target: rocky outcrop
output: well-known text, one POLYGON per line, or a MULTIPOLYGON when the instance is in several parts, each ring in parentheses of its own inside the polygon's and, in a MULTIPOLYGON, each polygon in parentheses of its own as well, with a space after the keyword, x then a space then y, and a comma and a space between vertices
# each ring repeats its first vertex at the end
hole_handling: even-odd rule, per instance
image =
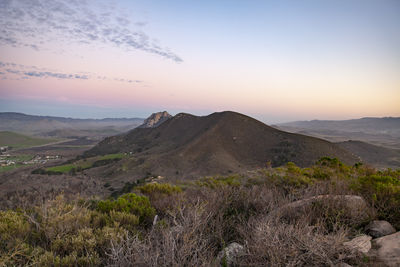
POLYGON ((365 231, 366 233, 374 238, 377 238, 395 233, 396 231, 392 225, 389 222, 381 220, 373 220, 375 221, 371 221, 365 228, 365 231))
POLYGON ((217 262, 222 266, 230 266, 235 263, 234 262, 236 258, 244 254, 244 250, 245 250, 243 246, 235 242, 233 242, 226 247, 218 254, 217 258, 217 262))
POLYGON ((371 241, 372 237, 367 235, 363 235, 356 237, 349 241, 342 244, 352 250, 354 250, 365 254, 369 252, 371 248, 371 241))
POLYGON ((158 126, 164 122, 165 121, 172 117, 168 112, 164 111, 163 112, 159 112, 151 114, 144 122, 143 124, 138 127, 140 128, 154 128, 158 126))
POLYGON ((376 258, 382 262, 386 264, 386 266, 400 266, 400 232, 398 232, 393 234, 374 239, 372 242, 373 249, 373 253, 376 258))
POLYGON ((400 232, 395 233, 395 230, 391 224, 386 221, 382 221, 376 220, 369 223, 365 228, 365 231, 370 235, 363 235, 356 237, 349 241, 342 244, 349 249, 366 255, 372 260, 373 266, 400 266, 400 232), (377 237, 378 236, 380 237, 373 239, 373 237, 377 237))

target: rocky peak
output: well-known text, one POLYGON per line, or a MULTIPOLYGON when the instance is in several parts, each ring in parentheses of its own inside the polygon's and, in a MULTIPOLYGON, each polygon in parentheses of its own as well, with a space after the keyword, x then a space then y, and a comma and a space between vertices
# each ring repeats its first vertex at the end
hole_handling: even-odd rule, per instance
POLYGON ((159 112, 151 114, 144 122, 141 126, 138 127, 142 128, 154 128, 158 126, 164 122, 165 121, 172 117, 167 111, 162 111, 164 112, 159 112))

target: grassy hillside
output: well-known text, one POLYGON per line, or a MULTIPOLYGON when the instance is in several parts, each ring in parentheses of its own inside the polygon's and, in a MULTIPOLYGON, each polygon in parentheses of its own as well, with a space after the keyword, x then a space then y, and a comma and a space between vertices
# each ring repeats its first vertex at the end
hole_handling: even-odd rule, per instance
POLYGON ((12 149, 25 148, 36 146, 43 145, 59 141, 59 139, 57 139, 51 138, 53 139, 41 138, 32 137, 25 135, 19 134, 14 132, 6 131, 0 131, 0 146, 8 146, 14 148, 12 149))
POLYGON ((38 174, 59 175, 68 173, 73 174, 77 173, 75 172, 80 172, 88 169, 107 165, 120 160, 127 157, 127 155, 120 153, 115 154, 111 154, 78 160, 73 160, 68 163, 51 167, 46 168, 44 169, 40 168, 32 171, 33 174, 38 174))
POLYGON ((94 198, 88 199, 68 199, 61 195, 42 204, 42 197, 37 195, 40 205, 29 207, 0 211, 0 265, 9 266, 31 265, 36 266, 219 266, 228 266, 223 258, 218 258, 219 252, 233 242, 243 244, 245 252, 234 259, 237 266, 339 266, 345 263, 355 266, 384 266, 372 256, 358 253, 344 246, 344 242, 360 234, 367 223, 374 219, 388 220, 398 231, 400 227, 400 171, 385 170, 379 171, 361 165, 347 166, 336 159, 323 158, 310 168, 301 168, 292 163, 282 167, 262 169, 245 175, 234 175, 219 177, 207 177, 196 181, 171 184, 154 182, 133 187, 131 192, 118 197, 104 200, 94 198), (361 197, 367 202, 361 213, 354 214, 343 198, 332 201, 321 199, 314 202, 308 208, 278 212, 286 205, 294 201, 322 195, 351 195, 361 197))

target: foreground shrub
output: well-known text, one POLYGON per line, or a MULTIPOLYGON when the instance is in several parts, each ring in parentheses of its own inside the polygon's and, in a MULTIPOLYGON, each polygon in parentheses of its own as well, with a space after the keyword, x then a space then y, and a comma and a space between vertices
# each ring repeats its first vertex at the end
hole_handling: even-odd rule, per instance
POLYGON ((328 199, 320 201, 314 202, 307 214, 306 220, 311 225, 315 225, 320 226, 320 231, 325 230, 327 234, 338 231, 341 229, 348 229, 349 232, 357 233, 361 229, 373 218, 373 211, 367 206, 362 206, 356 209, 356 203, 348 202, 344 199, 343 200, 335 199, 328 199))
POLYGON ((31 226, 23 215, 23 214, 18 212, 12 211, 0 211, 0 267, 1 265, 8 262, 11 265, 19 265, 24 263, 26 257, 29 257, 33 249, 28 243, 31 232, 31 226))
POLYGON ((347 206, 352 205, 349 201, 341 203, 334 198, 330 201, 322 201, 320 197, 301 210, 295 208, 284 215, 281 211, 286 206, 321 195, 362 195, 378 213, 378 217, 389 220, 397 228, 399 204, 399 186, 400 171, 375 171, 362 166, 350 168, 333 159, 324 159, 315 166, 308 168, 301 168, 289 162, 285 167, 258 170, 247 174, 205 178, 193 183, 186 183, 184 188, 169 184, 149 184, 129 183, 121 190, 128 193, 115 199, 82 201, 68 201, 61 196, 38 206, 10 211, 0 211, 0 266, 106 266, 217 266, 216 258, 220 251, 234 241, 244 246, 245 253, 237 259, 236 266, 335 266, 345 262, 355 266, 362 266, 362 258, 342 246, 343 242, 351 238, 362 228, 363 216, 354 216, 347 206), (129 193, 133 190, 138 193, 129 193))
POLYGON ((360 262, 359 256, 354 254, 346 249, 343 244, 348 234, 345 229, 342 229, 330 234, 325 233, 320 226, 310 226, 302 221, 295 224, 289 224, 279 223, 263 218, 259 218, 252 222, 242 230, 246 233, 246 242, 248 245, 248 253, 239 258, 239 265, 244 266, 335 266, 343 262, 360 262))
POLYGON ((185 197, 182 189, 180 186, 172 185, 168 183, 156 183, 152 182, 154 183, 149 183, 142 186, 137 187, 137 190, 143 194, 149 197, 149 200, 159 216, 167 216, 168 212, 174 210, 185 197))
POLYGON ((361 177, 354 182, 352 186, 355 190, 361 193, 376 209, 378 218, 389 221, 395 228, 400 229, 400 183, 399 172, 386 171, 385 173, 379 173, 361 177))
POLYGON ((212 235, 209 228, 212 221, 209 211, 202 202, 197 204, 179 208, 170 213, 171 225, 167 226, 161 222, 143 237, 126 235, 121 242, 112 244, 108 253, 109 257, 108 266, 213 266, 214 256, 216 249, 211 241, 212 235))
POLYGON ((99 201, 97 205, 97 210, 104 213, 109 213, 113 211, 128 213, 136 215, 139 219, 139 223, 147 223, 151 222, 155 214, 155 209, 151 205, 149 199, 145 196, 139 196, 133 193, 129 193, 124 195, 123 195, 116 200, 111 200, 99 201))
POLYGON ((47 202, 42 205, 27 209, 23 209, 19 212, 15 211, 0 211, 0 266, 23 266, 27 265, 40 266, 92 266, 101 265, 105 258, 105 253, 111 241, 117 242, 128 230, 120 225, 125 221, 137 223, 138 219, 134 220, 129 220, 124 216, 115 215, 115 220, 96 211, 91 210, 82 205, 66 201, 61 195, 55 199, 47 202))

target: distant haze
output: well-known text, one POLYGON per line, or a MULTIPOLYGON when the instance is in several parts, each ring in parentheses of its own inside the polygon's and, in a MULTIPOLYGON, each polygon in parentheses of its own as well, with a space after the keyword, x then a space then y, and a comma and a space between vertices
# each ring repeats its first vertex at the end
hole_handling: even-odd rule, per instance
POLYGON ((269 124, 289 121, 317 119, 348 119, 364 117, 400 116, 400 1, 392 0, 304 1, 181 1, 177 0, 125 1, 106 1, 20 0, 22 1, 0 1, 0 112, 10 111, 30 114, 85 118, 124 117, 146 117, 157 111, 166 110, 172 114, 187 112, 198 115, 205 115, 215 111, 232 110, 247 114, 269 124))

